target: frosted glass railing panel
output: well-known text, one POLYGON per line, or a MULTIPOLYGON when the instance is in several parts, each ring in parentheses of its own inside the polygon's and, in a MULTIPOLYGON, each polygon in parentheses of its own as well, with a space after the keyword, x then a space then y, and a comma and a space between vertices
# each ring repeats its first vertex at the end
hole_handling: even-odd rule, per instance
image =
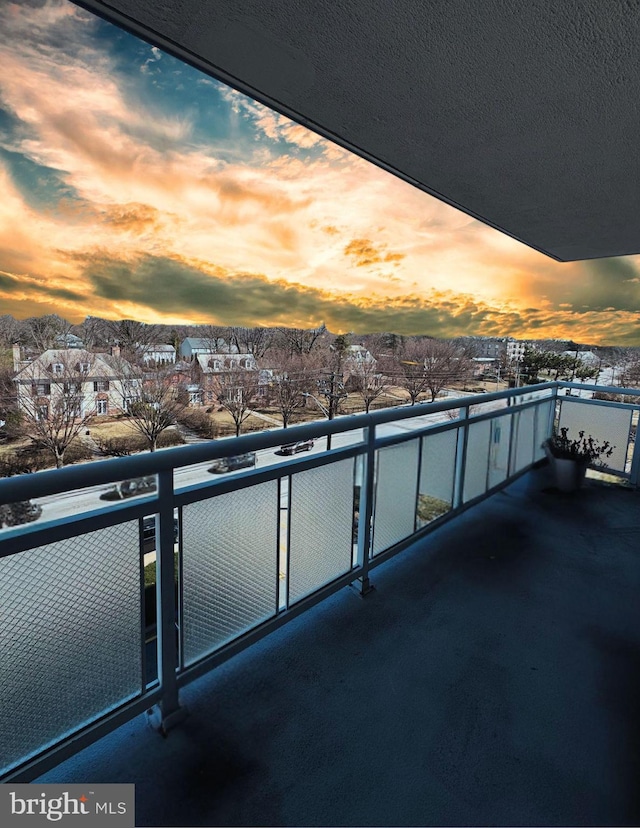
POLYGON ((511 427, 514 428, 514 450, 512 454, 512 473, 516 473, 532 463, 534 459, 535 415, 535 408, 532 407, 514 414, 514 420, 511 427))
POLYGON ((354 459, 348 459, 293 475, 291 479, 290 546, 289 563, 289 603, 294 603, 350 570, 352 565, 352 542, 354 515, 354 459))
POLYGON ((492 488, 505 480, 508 475, 509 453, 511 422, 511 416, 507 415, 491 420, 491 428, 489 452, 488 483, 488 489, 492 488))
POLYGON ((185 663, 190 664, 274 615, 276 611, 278 572, 278 496, 277 481, 270 481, 185 506, 183 510, 183 612, 185 663))
POLYGON ((0 767, 7 770, 142 693, 141 587, 138 521, 128 522, 36 548, 0 560, 0 691, 0 767))
POLYGON ((454 429, 422 438, 422 454, 417 511, 417 526, 422 527, 449 511, 452 506, 458 429, 454 429))
POLYGON ((489 445, 491 430, 491 422, 486 420, 478 423, 474 423, 469 426, 463 492, 463 501, 466 502, 484 493, 487 488, 489 445))
POLYGON ((419 438, 398 445, 382 449, 377 452, 377 475, 373 535, 373 555, 381 552, 415 532, 417 482, 419 454, 419 438))
POLYGON ((577 438, 579 432, 584 431, 586 437, 590 436, 601 443, 607 441, 615 447, 611 457, 603 459, 609 469, 624 472, 626 467, 627 453, 631 424, 632 410, 616 408, 610 405, 602 405, 586 404, 563 399, 560 412, 559 429, 567 426, 569 438, 577 438))
POLYGON ((556 402, 548 402, 538 406, 536 409, 534 446, 534 461, 544 458, 545 454, 542 444, 550 435, 551 431, 550 419, 552 410, 556 402))

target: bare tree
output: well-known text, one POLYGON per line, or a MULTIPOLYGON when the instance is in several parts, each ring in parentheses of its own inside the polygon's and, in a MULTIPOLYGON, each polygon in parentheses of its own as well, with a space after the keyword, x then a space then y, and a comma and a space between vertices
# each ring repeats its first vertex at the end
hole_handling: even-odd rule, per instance
POLYGON ((212 386, 217 399, 221 406, 230 413, 235 425, 236 436, 240 435, 242 424, 250 416, 259 391, 259 376, 257 371, 250 370, 237 367, 232 367, 213 376, 212 386))
POLYGON ((640 387, 640 358, 636 357, 631 359, 625 364, 620 377, 620 383, 623 387, 634 388, 640 387))
POLYGON ((465 376, 467 369, 466 359, 464 349, 454 342, 443 340, 429 339, 422 343, 422 355, 427 388, 431 395, 431 401, 434 401, 442 389, 465 376))
POLYGON ((244 327, 231 327, 229 330, 229 336, 231 341, 241 353, 250 353, 257 359, 264 357, 268 350, 274 346, 275 338, 275 333, 274 329, 259 327, 250 328, 244 327))
POLYGON ((278 336, 283 347, 291 354, 307 354, 311 352, 317 344, 319 340, 327 331, 326 326, 322 323, 319 327, 312 329, 290 328, 284 327, 278 328, 278 336))
POLYGON ((70 332, 72 325, 64 319, 55 314, 52 314, 39 317, 31 317, 25 321, 25 334, 26 342, 40 352, 56 347, 56 339, 70 332))
POLYGON ((110 333, 110 323, 103 319, 91 316, 87 316, 77 328, 77 335, 83 340, 84 344, 87 349, 92 349, 100 347, 105 347, 109 341, 110 333))
POLYGON ((0 346, 4 347, 8 347, 12 346, 14 342, 18 342, 23 337, 25 330, 25 323, 20 321, 9 315, 2 315, 0 318, 0 346))
POLYGON ((121 396, 121 406, 129 416, 128 425, 145 439, 150 452, 156 451, 159 435, 175 423, 188 403, 187 392, 174 382, 174 371, 172 366, 161 365, 155 368, 143 370, 129 367, 122 359, 119 380, 119 388, 121 396))
POLYGON ((108 323, 109 337, 119 345, 124 356, 130 361, 139 363, 145 354, 161 341, 160 326, 147 324, 133 320, 121 320, 108 323))
POLYGON ((430 401, 434 401, 440 391, 449 384, 463 378, 468 371, 468 362, 463 348, 453 341, 431 339, 410 340, 405 343, 400 357, 396 364, 397 383, 406 390, 409 396, 411 405, 415 405, 422 395, 430 394, 430 401))
POLYGON ((364 361, 356 367, 349 378, 349 382, 354 391, 362 397, 366 413, 369 413, 372 403, 382 395, 384 394, 388 387, 385 377, 380 372, 375 361, 364 361))
POLYGON ((14 381, 13 360, 6 354, 0 353, 0 441, 15 439, 23 434, 22 418, 17 405, 16 387, 14 381))
POLYGON ((203 340, 210 353, 228 353, 231 345, 230 328, 217 325, 199 326, 198 331, 195 335, 203 340))
POLYGON ((285 351, 279 351, 271 356, 269 364, 275 368, 271 386, 272 401, 280 413, 285 429, 292 422, 297 412, 306 406, 305 393, 312 391, 315 386, 315 380, 312 376, 308 362, 303 355, 290 355, 285 351))
POLYGON ((394 372, 396 383, 408 393, 412 407, 419 399, 428 389, 428 379, 425 371, 423 350, 419 343, 414 340, 405 341, 400 356, 395 364, 394 372))
POLYGON ((26 367, 17 377, 19 406, 26 433, 34 444, 49 452, 58 468, 64 465, 65 452, 96 412, 94 406, 88 405, 85 399, 85 384, 91 371, 91 355, 86 352, 71 353, 60 350, 55 357, 56 362, 49 365, 37 361, 26 367))

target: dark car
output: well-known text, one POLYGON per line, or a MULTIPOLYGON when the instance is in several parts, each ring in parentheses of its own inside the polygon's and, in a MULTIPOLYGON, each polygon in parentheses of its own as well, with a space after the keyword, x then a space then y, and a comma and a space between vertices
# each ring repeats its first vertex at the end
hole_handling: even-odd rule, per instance
MULTIPOLYGON (((155 517, 150 516, 143 519, 143 545, 145 554, 156 549, 156 522, 155 517)), ((179 538, 179 527, 177 518, 174 518, 174 543, 177 543, 179 538)))
POLYGON ((212 473, 222 473, 231 471, 242 468, 255 466, 257 461, 255 452, 249 452, 242 454, 219 459, 213 462, 213 465, 207 470, 212 473))
POLYGON ((293 455, 300 452, 309 451, 314 447, 314 439, 307 439, 283 445, 280 449, 280 453, 286 455, 293 455))
POLYGON ((157 487, 156 479, 154 475, 149 476, 134 478, 122 481, 100 495, 100 499, 109 500, 119 500, 156 491, 157 487))
POLYGON ((0 506, 0 526, 12 527, 37 520, 42 515, 42 508, 39 504, 35 504, 30 501, 21 501, 0 506))

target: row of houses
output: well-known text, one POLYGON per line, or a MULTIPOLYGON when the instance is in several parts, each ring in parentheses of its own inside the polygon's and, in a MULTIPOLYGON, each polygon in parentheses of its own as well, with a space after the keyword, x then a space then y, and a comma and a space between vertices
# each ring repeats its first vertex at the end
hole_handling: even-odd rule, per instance
MULTIPOLYGON (((56 409, 56 403, 63 398, 65 406, 72 406, 77 417, 117 415, 127 411, 133 402, 140 398, 145 382, 151 382, 150 365, 166 366, 165 381, 175 388, 176 393, 185 392, 190 406, 213 405, 216 401, 217 377, 236 371, 254 372, 258 396, 267 396, 277 371, 270 368, 260 368, 252 354, 242 353, 222 340, 216 343, 219 350, 211 352, 211 340, 190 337, 182 343, 181 350, 191 358, 175 360, 175 347, 167 345, 157 346, 146 353, 148 370, 131 364, 122 355, 118 346, 111 347, 108 352, 93 353, 73 342, 70 347, 49 349, 36 356, 24 354, 18 344, 13 346, 14 378, 18 405, 21 410, 40 419, 48 419, 56 409)), ((375 367, 377 361, 363 345, 350 345, 347 350, 344 363, 346 377, 363 366, 375 367)))

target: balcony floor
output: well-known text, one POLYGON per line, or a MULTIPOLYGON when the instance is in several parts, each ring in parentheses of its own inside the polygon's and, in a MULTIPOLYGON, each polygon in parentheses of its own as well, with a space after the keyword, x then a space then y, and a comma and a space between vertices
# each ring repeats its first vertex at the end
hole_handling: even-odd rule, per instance
POLYGON ((39 779, 43 782, 135 782, 138 826, 265 826, 638 825, 640 814, 640 493, 592 484, 576 497, 549 491, 545 469, 531 473, 371 573, 377 590, 364 600, 347 588, 182 692, 191 716, 165 740, 149 729, 140 717, 39 779))

